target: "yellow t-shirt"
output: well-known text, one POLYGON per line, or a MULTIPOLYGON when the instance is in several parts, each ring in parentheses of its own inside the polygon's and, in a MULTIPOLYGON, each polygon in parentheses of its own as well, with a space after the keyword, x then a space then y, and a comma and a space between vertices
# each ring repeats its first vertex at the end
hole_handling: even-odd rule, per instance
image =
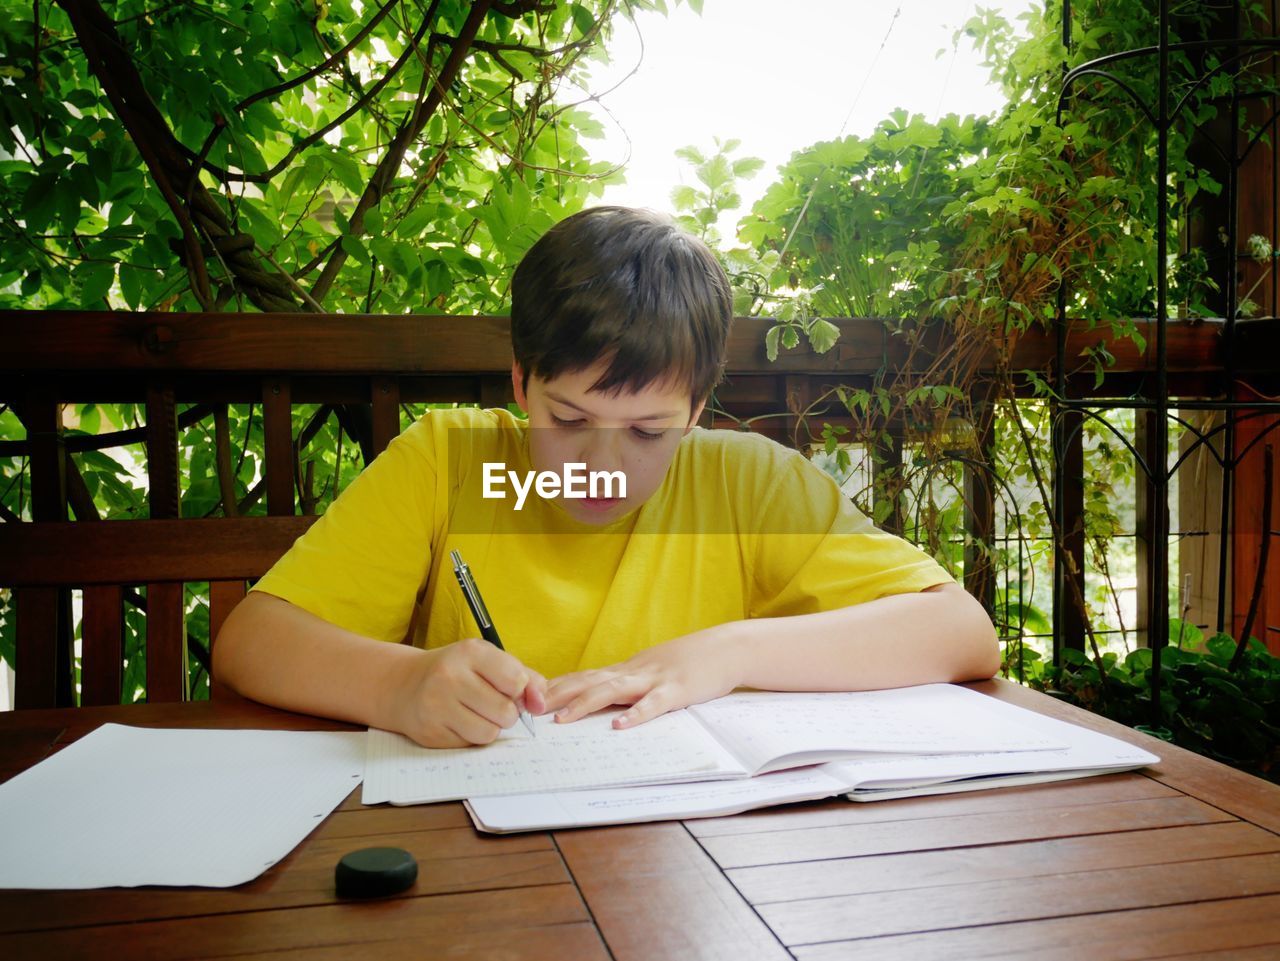
POLYGON ((472 571, 507 650, 546 677, 615 663, 649 647, 708 626, 746 618, 775 617, 828 610, 949 582, 953 579, 927 555, 901 539, 876 529, 839 490, 834 481, 800 454, 765 438, 744 432, 695 429, 684 437, 661 485, 639 509, 602 529, 583 525, 531 492, 520 513, 507 501, 479 500, 484 462, 499 462, 522 475, 530 469, 527 424, 504 410, 445 409, 430 411, 390 444, 255 586, 341 627, 372 638, 436 648, 479 633, 455 579, 448 552, 458 548, 472 571))

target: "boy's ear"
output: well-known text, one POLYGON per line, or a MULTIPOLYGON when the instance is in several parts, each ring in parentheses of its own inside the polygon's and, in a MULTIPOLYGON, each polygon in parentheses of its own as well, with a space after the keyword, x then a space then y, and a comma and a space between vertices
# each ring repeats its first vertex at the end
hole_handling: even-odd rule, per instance
POLYGON ((525 375, 522 367, 518 362, 513 360, 511 373, 514 397, 517 404, 526 415, 529 413, 525 388, 525 375))

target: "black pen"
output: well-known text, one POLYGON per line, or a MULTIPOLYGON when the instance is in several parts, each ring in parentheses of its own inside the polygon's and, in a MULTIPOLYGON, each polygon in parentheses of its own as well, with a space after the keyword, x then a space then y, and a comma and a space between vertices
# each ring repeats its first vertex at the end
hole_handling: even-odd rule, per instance
MULTIPOLYGON (((500 650, 505 650, 476 584, 468 567, 462 559, 459 551, 453 549, 450 554, 454 567, 454 571, 468 605, 484 639, 492 644, 500 650)), ((522 706, 519 710, 520 718, 532 736, 537 737, 531 718, 522 706)))

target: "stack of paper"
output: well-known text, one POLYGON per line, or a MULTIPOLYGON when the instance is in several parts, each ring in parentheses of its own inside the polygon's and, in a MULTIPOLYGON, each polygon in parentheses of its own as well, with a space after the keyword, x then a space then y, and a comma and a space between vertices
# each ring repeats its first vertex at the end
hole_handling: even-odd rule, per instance
POLYGON ((721 815, 766 805, 846 794, 857 800, 957 791, 1130 769, 1157 762, 1158 758, 1127 743, 997 701, 956 685, 935 684, 887 691, 809 694, 761 692, 738 693, 617 732, 610 727, 615 710, 562 726, 545 717, 536 719, 536 739, 513 728, 492 745, 451 751, 423 749, 401 736, 371 730, 365 772, 363 802, 408 804, 464 798, 478 828, 503 832, 721 815))

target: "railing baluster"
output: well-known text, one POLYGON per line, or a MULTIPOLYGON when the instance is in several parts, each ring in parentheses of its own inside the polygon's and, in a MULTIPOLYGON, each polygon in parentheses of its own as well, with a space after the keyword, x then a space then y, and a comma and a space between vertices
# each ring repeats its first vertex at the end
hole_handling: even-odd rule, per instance
POLYGON ((94 586, 84 588, 82 605, 81 704, 85 706, 120 704, 121 699, 124 625, 123 616, 123 592, 121 586, 94 586))
POLYGON ((399 410, 400 406, 400 390, 398 381, 395 377, 381 376, 371 377, 372 425, 373 441, 376 452, 381 453, 400 432, 399 410))
POLYGON ((1054 630, 1054 660, 1058 663, 1062 649, 1084 650, 1086 623, 1082 604, 1085 596, 1084 553, 1083 415, 1077 409, 1058 410, 1053 422, 1051 447, 1054 452, 1053 481, 1056 520, 1060 535, 1055 545, 1055 586, 1053 598, 1054 630))
MULTIPOLYGON (((17 614, 15 704, 19 707, 73 706, 72 673, 72 635, 69 587, 16 590, 14 602, 17 614)), ((37 523, 67 520, 63 430, 55 391, 52 385, 43 384, 27 392, 22 412, 30 446, 31 503, 33 521, 37 523)))
POLYGON ((288 378, 267 378, 263 384, 263 410, 266 482, 268 513, 274 515, 291 515, 295 513, 294 494, 295 490, 291 403, 291 384, 288 378))
MULTIPOLYGON (((147 700, 151 702, 185 700, 188 695, 188 677, 183 583, 153 582, 147 584, 146 605, 146 678, 147 700)), ((180 480, 175 392, 172 383, 154 383, 147 388, 147 463, 150 515, 154 519, 177 519, 180 515, 180 480)))

